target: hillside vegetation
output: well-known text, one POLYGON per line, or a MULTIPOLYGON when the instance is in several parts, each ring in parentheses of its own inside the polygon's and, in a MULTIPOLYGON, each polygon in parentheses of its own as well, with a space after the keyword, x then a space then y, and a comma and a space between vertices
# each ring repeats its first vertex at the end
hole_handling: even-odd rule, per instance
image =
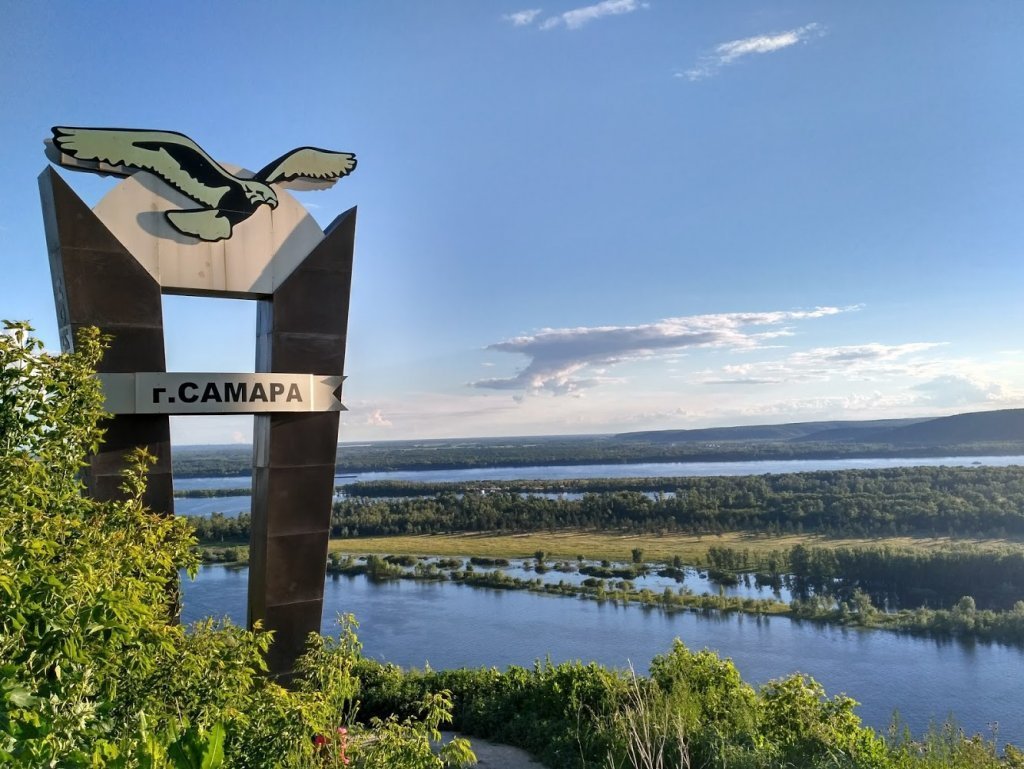
POLYGON ((186 628, 175 622, 178 570, 195 571, 194 541, 184 520, 152 514, 142 504, 148 456, 137 453, 125 477, 123 500, 101 503, 84 496, 79 473, 87 456, 99 446, 102 396, 92 373, 103 347, 94 329, 78 336, 75 355, 47 356, 24 324, 8 324, 0 339, 0 764, 5 766, 116 769, 318 768, 428 769, 464 765, 473 758, 465 741, 455 741, 438 756, 430 750, 439 725, 450 719, 451 697, 438 689, 424 698, 414 719, 385 718, 363 724, 356 722, 359 646, 347 623, 337 639, 312 635, 290 690, 268 677, 264 658, 271 636, 209 621, 186 628))

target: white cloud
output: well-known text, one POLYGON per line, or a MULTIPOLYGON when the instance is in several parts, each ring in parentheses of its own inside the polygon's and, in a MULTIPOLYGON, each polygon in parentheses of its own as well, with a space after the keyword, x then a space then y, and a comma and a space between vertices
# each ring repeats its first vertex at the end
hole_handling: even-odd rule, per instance
POLYGON ((365 424, 376 427, 392 427, 392 422, 384 416, 381 409, 374 409, 366 418, 365 424))
POLYGON ((527 355, 530 362, 514 376, 481 380, 471 383, 476 388, 533 392, 547 391, 558 395, 574 393, 609 381, 606 377, 597 375, 594 369, 657 355, 674 354, 685 348, 723 348, 739 350, 757 347, 766 339, 777 338, 784 323, 825 317, 858 308, 819 307, 812 310, 714 314, 669 318, 654 323, 632 326, 617 326, 546 329, 491 345, 486 349, 527 355), (593 376, 579 376, 587 369, 593 376))
POLYGON ((397 393, 387 396, 375 396, 373 400, 355 400, 347 403, 351 411, 341 413, 341 439, 346 441, 361 440, 432 438, 450 438, 489 434, 498 435, 521 434, 520 406, 509 399, 462 389, 456 393, 422 391, 397 393), (381 423, 374 423, 375 416, 380 418, 381 423))
POLYGON ((729 396, 730 400, 747 398, 748 393, 757 403, 748 414, 791 413, 801 412, 805 418, 817 418, 816 413, 875 412, 902 409, 905 417, 912 410, 934 415, 937 410, 962 409, 1016 408, 1024 404, 1024 392, 1013 386, 1016 376, 1005 367, 941 354, 947 343, 912 342, 889 345, 877 343, 821 348, 794 352, 780 359, 723 366, 719 369, 699 371, 689 376, 673 376, 677 380, 714 387, 744 386, 729 396), (784 386, 786 392, 828 393, 803 400, 765 401, 765 396, 779 391, 771 386, 784 386), (832 395, 838 391, 850 394, 832 395))
POLYGON ((696 81, 713 76, 723 67, 733 63, 739 59, 750 55, 772 53, 825 34, 824 28, 815 22, 798 28, 771 35, 761 35, 730 41, 717 45, 712 53, 701 58, 694 67, 684 71, 675 73, 675 77, 696 81))
POLYGON ((918 354, 944 345, 937 342, 914 342, 890 345, 877 343, 817 348, 792 353, 782 359, 753 362, 723 366, 718 372, 698 372, 697 381, 710 385, 769 385, 799 382, 829 381, 833 379, 870 381, 901 376, 918 377, 936 375, 950 362, 929 358, 921 358, 918 354))
POLYGON ((1006 399, 1007 394, 1001 385, 994 382, 984 381, 970 375, 960 374, 944 374, 917 385, 912 389, 921 393, 924 400, 937 405, 948 406, 970 405, 988 402, 998 402, 1006 399))
POLYGON ((527 9, 503 15, 502 19, 517 27, 530 25, 542 11, 541 9, 527 9))
POLYGON ((171 416, 169 421, 172 445, 177 446, 206 444, 251 443, 253 439, 253 417, 249 415, 225 415, 221 416, 171 416))
POLYGON ((834 396, 823 396, 785 399, 747 404, 738 408, 718 410, 711 413, 712 421, 721 424, 723 419, 737 423, 750 422, 768 423, 783 420, 810 421, 841 418, 866 419, 875 418, 898 411, 902 417, 916 400, 910 393, 889 393, 873 391, 834 396))
MULTIPOLYGON (((374 390, 372 399, 361 400, 354 388, 345 401, 353 411, 342 413, 341 438, 346 441, 391 438, 459 438, 477 436, 579 434, 837 419, 867 419, 942 415, 967 411, 1024 406, 1023 373, 1018 368, 990 361, 952 357, 945 346, 912 352, 909 346, 894 344, 876 350, 874 366, 889 366, 887 377, 877 368, 870 378, 850 373, 852 367, 869 365, 861 346, 817 347, 814 360, 841 361, 830 379, 804 377, 773 386, 714 387, 703 384, 700 372, 669 380, 661 364, 679 352, 657 352, 645 361, 623 362, 618 369, 608 364, 587 365, 573 376, 587 381, 598 378, 597 370, 607 365, 612 373, 629 372, 629 387, 613 386, 608 378, 600 378, 599 385, 573 392, 586 397, 535 397, 528 388, 513 390, 458 387, 454 381, 450 390, 401 388, 388 394, 374 390), (378 408, 394 426, 386 428, 365 423, 367 415, 378 408), (948 374, 969 381, 958 391, 956 382, 933 382, 948 374), (979 399, 970 400, 972 382, 979 399), (651 369, 661 372, 650 378, 651 369)), ((738 351, 757 358, 779 354, 761 347, 711 347, 690 347, 686 367, 706 367, 709 359, 734 358, 738 351)), ((808 334, 828 321, 789 320, 797 331, 808 334)), ((748 337, 774 327, 763 326, 741 329, 748 337)), ((420 387, 426 383, 411 374, 406 379, 420 387)), ((852 316, 846 322, 833 324, 849 327, 852 316)), ((810 354, 811 350, 790 350, 810 354)))
POLYGON ((633 12, 648 5, 637 0, 604 0, 593 5, 576 8, 546 19, 539 27, 543 30, 549 30, 562 25, 571 30, 577 29, 594 20, 608 16, 621 15, 633 12))

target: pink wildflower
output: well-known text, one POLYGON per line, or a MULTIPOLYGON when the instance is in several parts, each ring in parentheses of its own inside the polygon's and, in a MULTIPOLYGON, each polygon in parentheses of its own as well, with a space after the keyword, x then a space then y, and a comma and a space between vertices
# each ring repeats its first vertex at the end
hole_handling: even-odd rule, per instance
POLYGON ((347 729, 344 727, 338 726, 337 731, 339 738, 339 758, 343 765, 347 765, 350 763, 350 759, 346 756, 347 738, 347 729))

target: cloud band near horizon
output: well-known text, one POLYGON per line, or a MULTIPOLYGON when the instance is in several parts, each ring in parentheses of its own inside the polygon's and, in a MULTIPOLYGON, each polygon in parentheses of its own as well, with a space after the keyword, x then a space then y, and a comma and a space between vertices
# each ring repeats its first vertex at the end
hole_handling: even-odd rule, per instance
POLYGON ((791 335, 787 323, 824 317, 854 310, 859 307, 819 307, 809 310, 713 314, 668 318, 653 323, 629 326, 613 326, 546 329, 490 345, 485 349, 527 355, 529 363, 513 377, 483 379, 470 383, 476 388, 530 392, 546 391, 558 395, 574 393, 602 382, 601 371, 594 372, 597 376, 582 377, 577 374, 586 368, 599 369, 628 361, 695 348, 756 349, 769 340, 791 335))

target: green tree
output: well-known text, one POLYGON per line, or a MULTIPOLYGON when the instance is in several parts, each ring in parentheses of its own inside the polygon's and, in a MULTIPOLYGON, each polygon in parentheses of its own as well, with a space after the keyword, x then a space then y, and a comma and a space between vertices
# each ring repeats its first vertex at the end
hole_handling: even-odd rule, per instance
POLYGON ((876 614, 877 610, 873 605, 869 594, 858 588, 853 591, 851 599, 854 608, 862 621, 868 621, 876 614))
MULTIPOLYGON (((94 329, 79 335, 74 355, 46 355, 26 324, 8 322, 0 339, 0 764, 30 767, 176 767, 310 767, 327 765, 324 744, 336 749, 338 729, 352 722, 358 685, 352 670, 359 651, 346 625, 338 642, 313 635, 310 651, 301 663, 298 689, 288 692, 268 677, 263 659, 271 636, 208 621, 187 629, 170 620, 179 568, 191 575, 196 570, 195 541, 185 519, 156 515, 142 505, 145 473, 151 459, 140 451, 130 458, 121 501, 97 502, 84 495, 80 475, 88 457, 101 443, 102 396, 93 375, 105 342, 94 329)), ((411 721, 390 742, 422 744, 448 712, 431 704, 427 721, 411 721)), ((374 743, 372 732, 356 728, 353 733, 352 758, 357 766, 375 766, 367 746, 374 743)), ((451 752, 452 761, 466 759, 468 748, 451 752)))

